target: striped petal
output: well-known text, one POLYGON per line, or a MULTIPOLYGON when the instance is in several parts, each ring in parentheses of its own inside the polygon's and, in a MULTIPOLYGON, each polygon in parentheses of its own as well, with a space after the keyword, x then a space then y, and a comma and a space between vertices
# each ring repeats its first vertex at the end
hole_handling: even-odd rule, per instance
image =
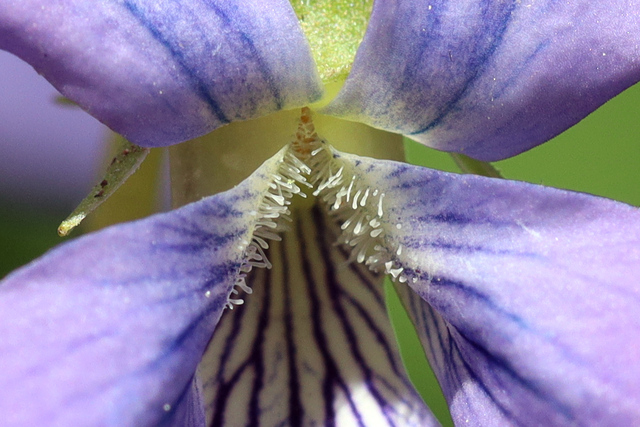
POLYGON ((382 290, 382 277, 369 272, 365 267, 347 263, 348 253, 335 245, 334 225, 317 206, 295 211, 292 229, 283 235, 283 241, 274 243, 269 249, 269 257, 274 267, 270 270, 260 270, 250 280, 254 293, 247 297, 246 304, 223 318, 198 369, 203 381, 208 425, 252 425, 275 426, 281 425, 426 426, 437 423, 409 382, 402 366, 385 308, 382 290))
POLYGON ((174 144, 206 133, 231 121, 253 118, 282 109, 305 105, 319 98, 322 90, 309 49, 290 4, 285 0, 111 0, 96 2, 77 0, 26 0, 4 2, 0 7, 0 48, 10 51, 28 62, 64 95, 78 103, 91 114, 136 144, 150 147, 174 144))
POLYGON ((165 420, 160 424, 169 426, 172 425, 178 427, 206 427, 205 413, 203 405, 203 397, 201 384, 197 375, 194 375, 192 380, 174 408, 172 408, 172 415, 165 420))
POLYGON ((640 323, 636 310, 640 301, 640 210, 614 201, 528 184, 473 176, 448 174, 408 165, 353 158, 358 170, 386 194, 383 222, 388 224, 383 245, 394 255, 385 270, 410 287, 430 306, 407 303, 434 363, 456 421, 500 424, 545 425, 635 425, 640 423, 640 323))
POLYGON ((117 426, 204 425, 203 403, 195 371, 246 259, 252 234, 256 227, 256 213, 269 183, 265 178, 279 162, 277 157, 234 189, 166 214, 160 214, 138 222, 116 226, 64 245, 6 278, 0 285, 0 407, 3 425, 17 426, 54 425, 66 426, 87 425, 117 426))
POLYGON ((556 2, 551 0, 537 1, 485 1, 377 0, 375 4, 367 32, 357 54, 352 71, 341 92, 326 112, 406 135, 433 148, 463 153, 482 160, 498 160, 518 154, 546 141, 579 121, 602 104, 640 79, 640 2, 633 0, 556 2))
MULTIPOLYGON (((461 424, 472 420, 474 425, 485 426, 493 425, 498 426, 518 425, 539 425, 539 419, 534 417, 526 418, 495 403, 496 395, 504 396, 508 393, 503 390, 495 390, 486 386, 482 379, 476 375, 476 367, 462 355, 457 340, 453 337, 455 327, 443 320, 442 316, 423 300, 408 286, 398 286, 396 288, 412 322, 415 326, 429 363, 442 385, 446 398, 450 405, 450 411, 456 424, 461 424)), ((563 425, 561 421, 553 425, 563 425)))

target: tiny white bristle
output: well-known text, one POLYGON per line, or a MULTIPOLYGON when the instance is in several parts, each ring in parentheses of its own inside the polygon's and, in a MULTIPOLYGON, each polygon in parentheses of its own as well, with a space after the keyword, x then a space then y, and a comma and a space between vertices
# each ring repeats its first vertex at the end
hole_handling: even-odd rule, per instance
POLYGON ((366 202, 369 195, 370 190, 371 189, 367 188, 361 200, 360 201, 360 206, 363 207, 366 205, 366 202))
POLYGON ((403 270, 403 268, 398 268, 394 269, 390 269, 389 272, 394 279, 398 277, 399 275, 403 270))
POLYGON ((341 201, 342 197, 340 197, 339 192, 336 196, 334 203, 332 207, 333 210, 335 210, 339 209, 341 205, 341 201))
POLYGON ((274 233, 269 230, 263 228, 259 230, 256 230, 254 233, 255 236, 259 236, 264 238, 267 239, 279 241, 282 240, 280 236, 274 233))
POLYGON ((268 243, 262 238, 254 234, 253 239, 256 243, 257 243, 264 249, 268 249, 269 247, 268 243))
POLYGON ((354 219, 354 217, 352 217, 348 219, 341 225, 341 229, 343 230, 346 230, 354 219))
POLYGON ((376 229, 375 229, 370 232, 370 236, 373 238, 375 238, 382 234, 383 230, 382 228, 378 228, 376 229))
POLYGON ((370 238, 369 237, 368 235, 359 235, 350 240, 349 243, 350 246, 354 247, 370 238))
POLYGON ((358 189, 354 196, 352 206, 352 207, 355 211, 358 207, 358 199, 362 191, 361 189, 358 189))
POLYGON ((239 279, 241 280, 236 281, 235 285, 239 287, 245 292, 248 294, 252 294, 252 289, 247 285, 245 280, 244 279, 244 278, 239 279))
POLYGON ((390 270, 393 265, 393 262, 391 261, 387 261, 389 262, 385 262, 385 273, 388 274, 390 270))
POLYGON ((385 193, 381 193, 378 202, 378 216, 381 217, 383 216, 383 211, 382 204, 385 193))
POLYGON ((347 190, 346 197, 347 204, 349 201, 350 203, 350 199, 351 191, 353 187, 355 180, 355 176, 353 176, 351 181, 347 190))
POLYGON ((228 307, 229 309, 233 309, 233 306, 236 305, 242 305, 244 304, 244 300, 242 299, 235 299, 229 298, 228 301, 228 307))
POLYGON ((269 220, 261 220, 256 222, 257 224, 257 226, 261 226, 266 227, 273 229, 277 228, 277 224, 275 221, 269 220))
POLYGON ((269 193, 268 192, 267 196, 270 197, 279 204, 279 205, 284 206, 285 202, 285 198, 282 196, 269 193))

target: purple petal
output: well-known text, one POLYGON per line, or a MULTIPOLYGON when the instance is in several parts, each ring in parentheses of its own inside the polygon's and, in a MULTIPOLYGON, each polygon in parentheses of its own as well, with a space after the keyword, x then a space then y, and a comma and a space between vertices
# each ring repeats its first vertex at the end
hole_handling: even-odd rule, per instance
MULTIPOLYGON (((441 316, 427 303, 423 300, 408 286, 400 286, 396 288, 415 327, 430 364, 443 387, 444 394, 450 405, 450 411, 457 425, 473 419, 473 424, 481 426, 490 425, 510 425, 517 424, 513 419, 518 417, 523 418, 521 414, 517 414, 504 410, 493 401, 494 397, 486 386, 475 374, 474 367, 462 357, 457 341, 453 337, 451 331, 455 329, 452 325, 443 320, 441 316)), ((538 420, 536 416, 529 419, 520 420, 525 425, 535 424, 538 420)), ((505 394, 500 389, 497 394, 505 394)), ((563 425, 560 421, 556 425, 563 425)))
POLYGON ((209 346, 199 370, 203 382, 208 425, 278 425, 429 426, 437 423, 409 381, 403 368, 386 311, 382 287, 382 276, 371 273, 365 266, 346 263, 350 253, 334 245, 336 238, 331 227, 338 228, 317 205, 312 209, 298 209, 294 211, 292 229, 283 235, 283 242, 272 242, 268 254, 273 269, 254 271, 248 281, 254 292, 247 296, 245 304, 223 318, 209 346))
POLYGON ((149 426, 167 423, 178 416, 177 424, 203 419, 203 413, 192 412, 202 406, 192 385, 192 379, 202 354, 226 303, 243 257, 242 245, 250 236, 249 226, 258 198, 249 181, 234 189, 170 213, 157 215, 138 222, 113 227, 62 246, 6 278, 0 285, 0 364, 0 410, 7 425, 76 425, 149 426))
POLYGON ((636 0, 554 2, 550 0, 532 2, 480 1, 380 0, 375 3, 369 27, 345 86, 327 112, 405 135, 437 149, 459 152, 483 160, 498 160, 515 155, 542 143, 576 123, 602 104, 640 79, 640 3, 636 0))
POLYGON ((205 413, 203 403, 202 386, 197 374, 192 380, 185 394, 180 399, 176 406, 171 409, 171 414, 162 425, 169 425, 177 427, 206 427, 205 413))
POLYGON ((434 326, 422 332, 438 343, 448 366, 439 369, 440 379, 457 421, 481 419, 488 413, 495 413, 510 423, 530 425, 637 425, 640 421, 640 318, 637 314, 640 301, 640 209, 610 200, 518 182, 444 173, 396 163, 360 159, 359 169, 386 194, 385 221, 396 226, 387 231, 385 245, 396 253, 393 268, 403 268, 399 281, 405 281, 442 316, 445 326, 432 319, 434 326))
POLYGON ((175 1, 138 0, 87 2, 79 0, 27 0, 0 5, 0 47, 17 55, 32 65, 66 96, 78 103, 91 114, 136 144, 146 146, 165 146, 199 136, 231 121, 253 118, 281 109, 304 106, 321 96, 321 87, 309 49, 290 4, 285 0, 201 0, 175 1))

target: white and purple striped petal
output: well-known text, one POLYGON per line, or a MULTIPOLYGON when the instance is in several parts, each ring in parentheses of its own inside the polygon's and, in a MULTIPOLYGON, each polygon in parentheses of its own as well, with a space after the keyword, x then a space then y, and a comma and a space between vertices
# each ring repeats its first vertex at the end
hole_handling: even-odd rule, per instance
POLYGON ((96 2, 77 0, 11 0, 0 4, 0 48, 10 51, 28 62, 64 95, 79 104, 91 114, 136 144, 149 147, 170 145, 204 134, 231 121, 255 118, 281 109, 303 106, 321 97, 322 89, 309 48, 290 4, 285 0, 108 0, 96 2))
POLYGON ((536 1, 487 0, 483 1, 409 0, 377 0, 375 4, 367 32, 357 54, 352 71, 343 89, 326 112, 402 134, 435 148, 462 153, 483 160, 498 160, 515 155, 542 143, 576 123, 602 104, 640 79, 640 2, 633 0, 556 2, 552 0, 536 1))
POLYGON ((11 275, 0 283, 0 400, 1 424, 6 426, 53 425, 153 426, 158 425, 201 425, 204 416, 196 382, 192 382, 197 366, 227 301, 243 258, 243 247, 251 236, 252 212, 260 198, 250 179, 241 186, 170 213, 157 215, 141 221, 113 227, 66 244, 11 275))
POLYGON ((270 270, 259 270, 249 279, 254 292, 246 298, 245 305, 223 317, 200 366, 199 373, 203 381, 208 425, 233 425, 294 426, 319 425, 334 426, 419 426, 438 425, 411 385, 402 366, 386 311, 382 288, 382 276, 373 274, 364 266, 347 263, 349 253, 334 245, 336 224, 317 205, 311 209, 299 209, 294 212, 292 229, 283 235, 283 241, 270 244, 269 257, 274 267, 270 270))
POLYGON ((593 196, 522 183, 474 176, 449 174, 397 163, 358 159, 358 168, 386 194, 385 221, 390 224, 384 244, 396 254, 389 268, 404 285, 412 288, 429 306, 408 305, 428 350, 451 408, 454 421, 484 420, 493 424, 542 425, 636 425, 640 420, 640 320, 636 313, 640 300, 640 209, 593 196))

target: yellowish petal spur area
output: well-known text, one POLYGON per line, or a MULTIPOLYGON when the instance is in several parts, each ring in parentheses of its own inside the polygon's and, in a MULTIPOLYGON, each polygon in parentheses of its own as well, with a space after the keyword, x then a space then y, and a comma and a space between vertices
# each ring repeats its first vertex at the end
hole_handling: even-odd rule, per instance
POLYGON ((373 5, 373 0, 290 0, 311 47, 321 78, 325 84, 344 81, 349 73, 358 47, 365 33, 373 5))

